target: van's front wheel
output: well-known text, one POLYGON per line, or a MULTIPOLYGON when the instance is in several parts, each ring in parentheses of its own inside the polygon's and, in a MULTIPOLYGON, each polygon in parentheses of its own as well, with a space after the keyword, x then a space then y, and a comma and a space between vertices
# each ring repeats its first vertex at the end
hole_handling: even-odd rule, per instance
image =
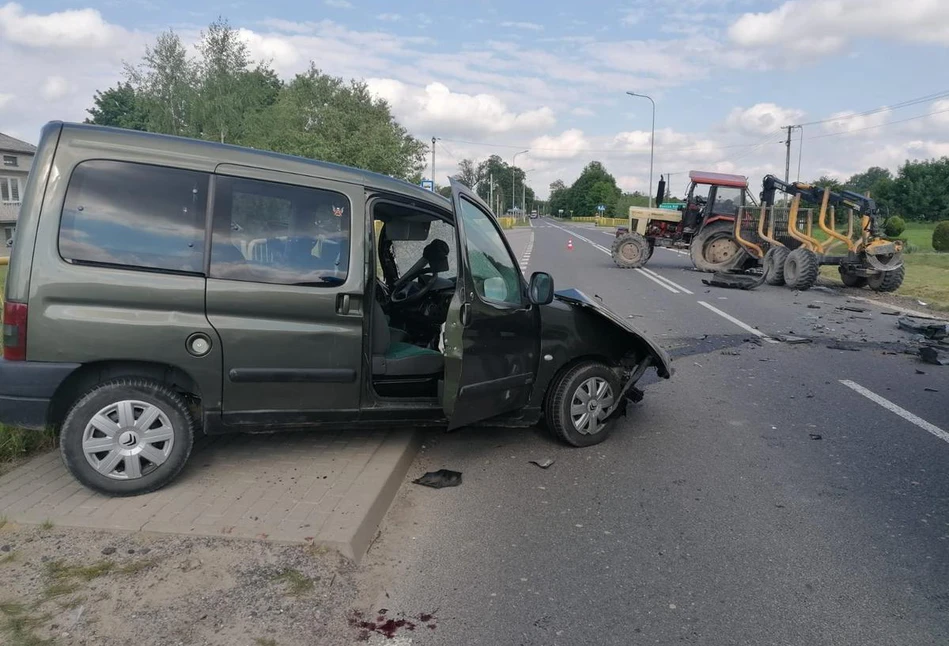
POLYGON ((547 425, 556 436, 575 447, 590 446, 604 441, 611 431, 612 421, 606 419, 615 407, 616 398, 619 393, 619 384, 616 374, 607 366, 597 361, 588 361, 577 365, 565 373, 554 385, 546 406, 545 414, 547 425))
POLYGON ((124 378, 102 383, 86 393, 72 406, 62 426, 60 443, 63 460, 71 474, 88 488, 107 495, 124 496, 146 493, 163 487, 174 479, 189 459, 195 432, 195 421, 183 397, 163 384, 146 379, 124 378))

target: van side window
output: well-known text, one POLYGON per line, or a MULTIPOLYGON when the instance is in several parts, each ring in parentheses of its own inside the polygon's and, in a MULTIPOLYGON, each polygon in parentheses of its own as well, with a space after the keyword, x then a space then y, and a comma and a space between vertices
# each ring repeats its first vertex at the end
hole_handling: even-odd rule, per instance
POLYGON ((78 164, 70 177, 60 223, 59 252, 66 261, 98 263, 128 267, 199 273, 203 272, 205 221, 209 174, 195 171, 108 160, 91 160, 78 164))
POLYGON ((349 266, 351 204, 345 195, 332 191, 271 182, 222 176, 216 176, 210 274, 212 278, 291 285, 334 286, 345 282, 349 266))

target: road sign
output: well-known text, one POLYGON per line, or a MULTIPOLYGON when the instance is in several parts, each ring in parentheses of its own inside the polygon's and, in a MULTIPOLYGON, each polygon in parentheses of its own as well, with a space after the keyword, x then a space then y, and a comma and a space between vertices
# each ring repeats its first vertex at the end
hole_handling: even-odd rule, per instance
POLYGON ((434 182, 431 180, 423 179, 419 185, 423 188, 434 192, 434 182))
POLYGON ((604 212, 606 209, 605 205, 600 204, 600 205, 597 206, 597 211, 602 212, 604 212))
POLYGON ((659 205, 659 208, 664 209, 676 210, 680 208, 684 204, 678 203, 664 202, 659 205))

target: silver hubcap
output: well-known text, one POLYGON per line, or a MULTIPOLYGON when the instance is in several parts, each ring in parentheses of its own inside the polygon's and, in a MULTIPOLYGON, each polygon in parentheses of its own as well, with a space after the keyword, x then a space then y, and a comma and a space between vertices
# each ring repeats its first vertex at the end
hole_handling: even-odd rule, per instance
POLYGON ((613 391, 610 385, 605 379, 598 377, 592 377, 581 383, 575 392, 571 404, 571 415, 573 424, 576 430, 582 434, 591 435, 598 433, 603 427, 614 401, 613 391))
POLYGON ((106 406, 93 416, 84 431, 82 441, 83 452, 88 463, 99 473, 110 478, 120 480, 136 479, 148 474, 167 460, 174 444, 174 430, 167 416, 156 405, 134 400, 124 400, 106 406))

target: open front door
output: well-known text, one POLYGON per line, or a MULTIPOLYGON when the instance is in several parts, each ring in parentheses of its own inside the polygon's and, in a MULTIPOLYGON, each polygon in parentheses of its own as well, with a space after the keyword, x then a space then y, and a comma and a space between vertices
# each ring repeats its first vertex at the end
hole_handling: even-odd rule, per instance
POLYGON ((459 255, 458 287, 450 307, 444 334, 445 376, 442 404, 452 429, 521 408, 528 403, 537 366, 539 349, 539 311, 530 303, 526 284, 506 239, 487 205, 463 185, 452 178, 451 182, 459 255))

